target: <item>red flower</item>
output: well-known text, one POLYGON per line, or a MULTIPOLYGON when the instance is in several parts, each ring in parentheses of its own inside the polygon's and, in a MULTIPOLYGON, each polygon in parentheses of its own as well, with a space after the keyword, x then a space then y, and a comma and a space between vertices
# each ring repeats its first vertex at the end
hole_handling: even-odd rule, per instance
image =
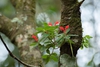
POLYGON ((65 30, 64 27, 60 26, 60 30, 63 31, 65 30))
POLYGON ((65 28, 61 26, 60 25, 60 30, 64 32, 69 28, 69 25, 68 25, 66 26, 65 27, 65 28))
POLYGON ((57 21, 53 24, 55 25, 59 25, 60 22, 57 21))
MULTIPOLYGON (((54 23, 54 26, 59 25, 60 22, 57 21, 54 23)), ((48 24, 48 26, 53 26, 53 25, 50 21, 48 24)))
POLYGON ((70 27, 69 26, 70 25, 65 26, 65 30, 66 30, 70 27))
POLYGON ((37 42, 38 40, 37 36, 33 35, 32 34, 32 38, 37 42))
POLYGON ((52 26, 52 23, 50 22, 47 24, 50 26, 52 26))

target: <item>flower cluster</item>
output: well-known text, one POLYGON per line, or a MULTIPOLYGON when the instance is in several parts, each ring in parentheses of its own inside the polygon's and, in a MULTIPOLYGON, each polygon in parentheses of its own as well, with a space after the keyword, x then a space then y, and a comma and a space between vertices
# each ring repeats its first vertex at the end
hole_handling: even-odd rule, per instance
MULTIPOLYGON (((60 22, 57 21, 54 23, 54 26, 59 25, 60 22)), ((50 21, 48 24, 48 26, 53 26, 53 25, 50 21)))
MULTIPOLYGON (((69 25, 65 26, 66 27, 61 26, 59 27, 60 31, 64 32, 64 33, 68 30, 69 26, 69 25)), ((54 26, 59 25, 60 22, 56 21, 54 24, 54 25, 50 22, 49 21, 48 26, 54 26)), ((33 34, 32 37, 36 42, 38 41, 38 37, 37 36, 33 34)))
MULTIPOLYGON (((65 26, 66 27, 61 26, 59 27, 60 31, 64 31, 63 32, 67 31, 67 30, 69 27, 69 25, 65 26)), ((54 24, 54 26, 59 25, 60 22, 56 21, 54 24)), ((49 26, 53 26, 53 25, 50 21, 48 24, 49 26)))
POLYGON ((46 52, 46 54, 43 54, 42 57, 45 61, 46 63, 50 62, 48 61, 51 60, 51 59, 55 61, 58 61, 58 57, 57 59, 58 55, 53 51, 60 48, 63 44, 64 43, 69 42, 70 44, 70 46, 72 54, 73 56, 73 51, 72 53, 73 50, 71 44, 72 43, 73 43, 70 38, 70 37, 74 35, 70 35, 68 34, 70 30, 69 27, 69 25, 64 26, 58 25, 61 23, 57 21, 54 23, 54 24, 50 22, 46 23, 43 23, 43 25, 36 28, 36 31, 38 31, 31 36, 31 38, 36 42, 34 42, 30 45, 36 47, 34 46, 38 46, 40 50, 46 52), (41 37, 37 37, 37 34, 41 34, 41 37), (58 33, 59 31, 63 33, 58 33), (52 50, 49 49, 52 48, 52 50))
POLYGON ((68 25, 64 27, 62 26, 60 26, 60 30, 64 32, 67 31, 68 27, 69 29, 69 25, 68 25))

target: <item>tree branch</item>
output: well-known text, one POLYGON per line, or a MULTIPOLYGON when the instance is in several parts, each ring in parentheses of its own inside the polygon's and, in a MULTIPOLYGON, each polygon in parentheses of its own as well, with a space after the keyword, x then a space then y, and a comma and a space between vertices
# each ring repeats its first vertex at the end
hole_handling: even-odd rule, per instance
MULTIPOLYGON (((14 6, 16 10, 17 14, 16 12, 16 17, 15 17, 12 19, 10 19, 2 15, 1 17, 0 15, 0 32, 4 33, 11 41, 12 43, 18 47, 21 58, 21 60, 28 64, 38 67, 43 66, 43 61, 41 57, 41 53, 38 49, 34 49, 34 47, 29 45, 34 42, 32 38, 31 39, 31 35, 35 32, 36 23, 35 25, 35 0, 11 0, 11 2, 14 6)), ((10 52, 9 54, 12 56, 12 55, 10 52)), ((14 55, 13 57, 15 58, 14 55)), ((25 67, 27 67, 26 65, 25 67)))

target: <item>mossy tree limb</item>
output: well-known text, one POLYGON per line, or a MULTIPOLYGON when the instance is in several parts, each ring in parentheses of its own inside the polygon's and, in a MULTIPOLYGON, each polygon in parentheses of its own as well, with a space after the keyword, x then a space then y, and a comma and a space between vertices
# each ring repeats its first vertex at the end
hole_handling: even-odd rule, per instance
POLYGON ((21 60, 28 64, 39 67, 42 66, 41 52, 40 52, 38 48, 34 48, 34 50, 31 46, 30 48, 30 44, 33 42, 33 38, 32 40, 31 36, 35 31, 35 0, 11 0, 11 2, 15 8, 16 10, 16 16, 12 19, 10 19, 2 15, 1 17, 0 15, 0 32, 4 33, 5 35, 9 37, 9 38, 12 42, 13 43, 19 48, 20 56, 21 56, 21 60), (13 19, 17 19, 16 21, 13 19))

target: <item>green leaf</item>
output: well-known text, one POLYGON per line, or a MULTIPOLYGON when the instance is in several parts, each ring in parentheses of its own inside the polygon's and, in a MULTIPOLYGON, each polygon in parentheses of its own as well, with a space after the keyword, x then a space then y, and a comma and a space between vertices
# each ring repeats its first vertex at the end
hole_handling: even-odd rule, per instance
POLYGON ((90 47, 90 42, 89 41, 92 37, 88 35, 87 35, 85 36, 84 36, 82 40, 82 44, 81 48, 87 47, 86 48, 90 47))
POLYGON ((58 57, 56 53, 52 53, 50 57, 50 59, 56 61, 57 62, 58 61, 58 57))
POLYGON ((48 48, 53 47, 54 49, 55 45, 53 44, 49 44, 44 47, 48 48))
POLYGON ((66 42, 67 41, 70 39, 70 36, 68 35, 64 37, 66 42))
POLYGON ((57 55, 57 53, 52 53, 52 55, 57 55))
POLYGON ((68 41, 70 44, 74 44, 74 42, 73 41, 69 39, 68 41))
POLYGON ((43 59, 47 59, 48 55, 43 55, 42 57, 43 59))
POLYGON ((84 36, 89 39, 93 38, 92 37, 88 35, 84 36))
POLYGON ((49 48, 45 51, 49 54, 50 54, 50 52, 49 48))
POLYGON ((33 47, 38 46, 38 43, 35 43, 35 42, 31 44, 29 45, 31 46, 35 46, 33 47))
POLYGON ((96 67, 94 61, 93 63, 94 55, 89 62, 88 61, 87 66, 96 67))
POLYGON ((64 39, 64 35, 62 34, 58 34, 56 37, 56 42, 59 42, 63 37, 64 39))
POLYGON ((93 63, 93 59, 90 61, 89 61, 87 65, 90 66, 91 66, 95 63, 93 63))
POLYGON ((58 38, 60 39, 56 42, 56 44, 57 42, 56 47, 61 47, 61 46, 65 41, 64 40, 64 36, 63 38, 58 38))
POLYGON ((88 43, 84 43, 84 45, 83 43, 84 47, 88 48, 88 43))
POLYGON ((48 26, 48 24, 47 23, 43 23, 45 24, 41 27, 36 28, 36 30, 39 32, 43 32, 52 33, 56 32, 54 31, 57 30, 58 26, 48 26))
POLYGON ((42 33, 42 35, 41 42, 42 42, 46 41, 49 35, 50 34, 42 33))
POLYGON ((46 23, 43 24, 45 28, 47 26, 49 25, 46 23))
POLYGON ((48 61, 49 63, 50 57, 49 55, 43 55, 42 57, 47 65, 48 61))
POLYGON ((37 28, 36 29, 36 30, 42 32, 46 30, 40 27, 39 27, 37 28))
POLYGON ((83 46, 81 46, 80 49, 83 49, 83 46))
POLYGON ((65 33, 67 34, 70 30, 69 28, 68 28, 65 33))
POLYGON ((44 42, 45 47, 49 46, 53 43, 48 39, 45 41, 44 42))

